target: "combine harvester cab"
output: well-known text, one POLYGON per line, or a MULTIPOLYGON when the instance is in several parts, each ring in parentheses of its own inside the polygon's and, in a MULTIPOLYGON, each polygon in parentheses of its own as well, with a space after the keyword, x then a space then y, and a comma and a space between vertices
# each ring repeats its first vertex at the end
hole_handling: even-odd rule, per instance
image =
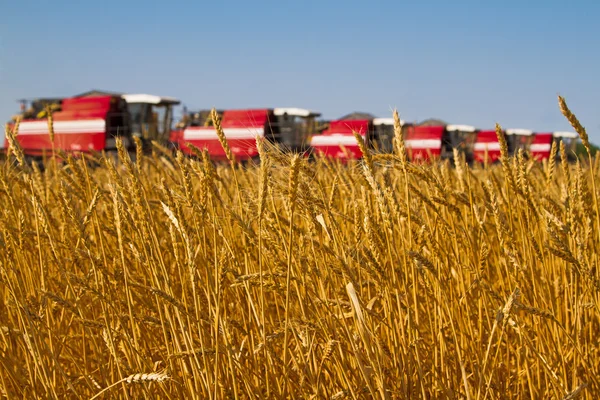
POLYGON ((283 151, 290 151, 296 153, 300 152, 305 153, 310 149, 310 143, 311 137, 317 132, 317 118, 322 114, 319 112, 298 108, 275 108, 273 112, 275 119, 271 126, 273 136, 272 140, 279 145, 283 151))
POLYGON ((440 160, 453 159, 453 149, 456 148, 465 154, 467 162, 471 162, 473 158, 473 145, 477 132, 476 127, 465 125, 441 125, 439 126, 415 126, 407 132, 405 139, 405 143, 409 159, 413 162, 421 162, 429 160, 440 160))
MULTIPOLYGON (((180 100, 170 97, 162 97, 154 95, 144 94, 126 94, 121 97, 127 102, 128 108, 129 127, 131 134, 124 139, 137 136, 142 140, 144 150, 148 151, 151 147, 152 140, 164 145, 171 143, 171 129, 173 122, 173 107, 180 104, 180 100)), ((111 134, 107 139, 107 147, 110 148, 114 147, 114 138, 117 134, 111 134)), ((126 147, 134 145, 127 142, 126 147)))
MULTIPOLYGON (((560 149, 560 144, 561 140, 564 143, 568 161, 573 162, 577 160, 576 152, 576 148, 579 136, 576 132, 562 131, 553 132, 553 139, 556 143, 557 148, 560 149)), ((557 151, 557 157, 560 157, 560 150, 557 151)))
MULTIPOLYGON (((116 137, 121 137, 126 148, 131 151, 134 145, 132 137, 139 136, 146 145, 152 140, 168 141, 172 116, 172 106, 179 103, 179 100, 148 95, 103 95, 66 98, 55 104, 53 114, 54 145, 50 137, 47 117, 43 111, 38 112, 35 118, 30 118, 31 113, 24 113, 24 119, 20 122, 17 134, 17 140, 27 156, 38 157, 48 154, 54 149, 76 154, 84 152, 99 151, 116 151, 116 137)), ((8 129, 14 128, 14 123, 10 123, 8 129)))
MULTIPOLYGON (((372 122, 372 130, 373 134, 370 138, 370 142, 371 146, 376 153, 380 153, 389 154, 394 152, 394 138, 395 134, 394 127, 394 118, 374 118, 372 122)), ((408 127, 402 119, 400 122, 402 129, 406 130, 408 127)))
MULTIPOLYGON (((298 108, 277 108, 273 109, 260 109, 226 110, 222 113, 221 125, 230 149, 238 161, 249 161, 258 157, 258 150, 256 146, 256 136, 262 137, 285 152, 301 152, 307 149, 310 135, 314 132, 316 125, 316 119, 320 113, 298 108)), ((193 154, 187 144, 191 144, 200 149, 206 149, 211 157, 216 161, 225 161, 227 157, 213 126, 186 126, 179 140, 179 147, 187 154, 193 154)))
MULTIPOLYGON (((374 118, 372 119, 347 119, 331 121, 328 128, 321 133, 312 137, 310 144, 314 153, 321 156, 341 160, 345 162, 351 159, 361 159, 362 153, 354 136, 354 132, 358 133, 365 142, 367 147, 377 153, 393 153, 394 123, 393 118, 374 118)), ((408 127, 404 121, 400 121, 404 132, 408 127)))
POLYGON ((519 150, 528 151, 535 138, 534 132, 528 129, 508 129, 505 131, 508 150, 509 155, 513 156, 517 154, 519 150))
MULTIPOLYGON (((448 152, 453 153, 452 148, 456 148, 465 155, 465 161, 470 164, 474 161, 474 147, 479 130, 475 127, 470 125, 446 125, 446 131, 448 132, 452 145, 448 152)), ((449 154, 448 157, 453 158, 453 154, 449 154)))

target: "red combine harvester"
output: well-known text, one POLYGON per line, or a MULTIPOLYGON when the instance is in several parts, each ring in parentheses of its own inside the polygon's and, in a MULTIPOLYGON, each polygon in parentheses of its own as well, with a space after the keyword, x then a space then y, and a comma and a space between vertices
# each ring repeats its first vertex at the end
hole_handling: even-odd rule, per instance
MULTIPOLYGON (((368 148, 371 148, 378 152, 387 153, 393 152, 394 124, 393 118, 374 118, 372 119, 346 119, 331 121, 328 128, 319 134, 312 136, 310 144, 314 153, 322 156, 344 160, 353 159, 358 159, 362 157, 362 153, 354 136, 353 132, 357 132, 366 143, 368 148)), ((401 120, 401 125, 405 130, 408 126, 401 120)))
MULTIPOLYGON (((54 145, 49 134, 48 121, 44 111, 44 106, 50 104, 43 99, 33 101, 30 108, 23 112, 16 139, 28 157, 33 158, 48 154, 53 148, 67 152, 112 151, 116 149, 115 137, 121 137, 127 149, 133 149, 133 136, 139 136, 147 147, 151 140, 168 141, 172 119, 172 106, 179 104, 179 100, 143 94, 135 95, 121 95, 86 96, 57 99, 53 99, 53 119, 54 145)), ((9 129, 13 129, 15 122, 9 123, 9 129)))
POLYGON ((432 159, 453 159, 453 148, 457 148, 466 155, 467 162, 471 162, 473 157, 473 146, 478 131, 475 127, 467 125, 440 125, 438 126, 415 126, 408 130, 405 137, 405 143, 409 159, 414 162, 432 159))
MULTIPOLYGON (((316 125, 316 117, 320 116, 320 113, 300 108, 276 108, 272 109, 259 109, 225 110, 222 114, 221 125, 229 146, 232 152, 238 161, 248 161, 259 156, 255 140, 256 136, 262 137, 286 151, 299 152, 307 150, 310 136, 314 133, 316 125)), ((214 126, 196 126, 188 125, 181 130, 172 132, 171 138, 176 138, 177 144, 185 154, 192 154, 186 143, 191 144, 201 149, 206 149, 214 161, 226 161, 226 155, 219 141, 214 126)))
POLYGON ((485 130, 479 132, 475 143, 473 152, 474 160, 481 163, 487 162, 496 162, 500 157, 500 146, 495 130, 485 130))

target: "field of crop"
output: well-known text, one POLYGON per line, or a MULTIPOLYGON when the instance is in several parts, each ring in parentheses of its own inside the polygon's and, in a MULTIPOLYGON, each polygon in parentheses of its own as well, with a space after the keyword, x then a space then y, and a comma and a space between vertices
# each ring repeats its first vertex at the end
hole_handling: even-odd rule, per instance
MULTIPOLYGON (((462 162, 419 165, 407 163, 404 145, 398 136, 394 155, 366 154, 363 160, 344 165, 321 159, 311 162, 261 146, 260 166, 214 165, 205 152, 188 159, 155 146, 152 155, 139 155, 133 163, 123 150, 116 161, 108 157, 91 164, 70 158, 63 164, 50 162, 44 171, 19 162, 0 165, 0 297, 0 393, 8 399, 119 398, 209 399, 238 398, 348 399, 371 398, 563 399, 594 398, 600 391, 599 307, 600 273, 598 266, 600 221, 596 194, 598 158, 567 164, 564 149, 556 162, 537 163, 523 156, 503 157, 501 165, 471 168, 462 162)), ((585 132, 563 103, 563 112, 586 140, 585 132)), ((12 148, 17 160, 23 160, 19 147, 12 148)))

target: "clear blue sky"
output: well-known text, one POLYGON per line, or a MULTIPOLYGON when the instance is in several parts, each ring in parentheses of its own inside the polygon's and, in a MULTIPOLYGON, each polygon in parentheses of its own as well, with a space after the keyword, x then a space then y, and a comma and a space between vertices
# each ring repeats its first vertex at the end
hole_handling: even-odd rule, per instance
POLYGON ((490 129, 496 121, 507 127, 527 128, 539 131, 571 129, 558 110, 556 94, 562 94, 596 143, 600 143, 600 1, 400 1, 209 1, 32 1, 2 0, 0 27, 0 117, 5 123, 18 108, 17 99, 50 96, 67 96, 93 89, 148 93, 178 97, 190 108, 230 108, 294 106, 320 110, 325 118, 335 118, 352 111, 365 111, 381 116, 391 116, 391 108, 397 107, 403 119, 414 121, 436 116, 451 123, 470 124, 490 129))

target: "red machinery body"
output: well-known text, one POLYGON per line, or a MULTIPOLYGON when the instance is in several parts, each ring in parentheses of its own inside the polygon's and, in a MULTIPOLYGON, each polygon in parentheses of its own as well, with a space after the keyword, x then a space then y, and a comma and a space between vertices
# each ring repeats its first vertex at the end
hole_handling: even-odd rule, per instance
POLYGON ((553 140, 555 139, 553 133, 536 133, 533 138, 532 142, 529 148, 531 155, 535 160, 541 161, 547 159, 549 159, 553 140))
MULTIPOLYGON (((106 149, 107 132, 114 126, 118 125, 126 108, 126 102, 118 96, 97 96, 99 97, 69 98, 63 100, 61 110, 53 113, 54 148, 66 151, 84 152, 92 150, 99 151, 106 149)), ((17 134, 17 141, 26 153, 32 155, 40 155, 53 148, 49 133, 48 121, 45 117, 37 119, 27 119, 20 122, 17 134)), ((10 123, 8 129, 14 128, 14 123, 10 123)))
MULTIPOLYGON (((526 129, 507 129, 502 132, 506 142, 507 150, 509 156, 514 156, 520 151, 531 152, 534 157, 546 157, 549 153, 552 140, 550 136, 543 134, 535 134, 532 130, 526 129)), ((495 130, 479 131, 474 148, 474 157, 475 161, 482 162, 486 162, 486 150, 487 152, 487 162, 493 163, 498 161, 501 156, 500 143, 495 130)))
POLYGON ((405 139, 405 144, 408 156, 411 161, 418 161, 427 160, 431 158, 440 158, 442 150, 442 141, 446 131, 444 126, 416 126, 412 129, 408 130, 405 139))
MULTIPOLYGON (((74 153, 105 150, 111 151, 116 149, 116 137, 121 137, 127 150, 133 150, 133 136, 139 137, 144 148, 148 149, 153 141, 168 143, 172 118, 172 107, 180 103, 177 99, 144 94, 94 94, 79 95, 71 98, 54 99, 52 103, 52 114, 54 142, 51 140, 48 121, 41 103, 46 99, 37 99, 32 102, 30 111, 20 115, 25 118, 20 122, 16 138, 26 154, 30 156, 40 156, 54 149, 74 153)), ((14 129, 14 122, 9 125, 9 129, 14 129)))
MULTIPOLYGON (((256 137, 265 137, 265 133, 269 131, 269 123, 272 119, 273 111, 269 109, 249 109, 247 110, 230 110, 224 111, 221 123, 224 133, 231 151, 238 160, 250 159, 258 156, 258 151, 256 145, 256 137)), ((216 160, 222 160, 226 159, 226 154, 219 140, 218 136, 214 127, 194 126, 188 126, 181 133, 174 131, 171 136, 172 140, 177 140, 180 147, 184 153, 189 154, 193 153, 185 143, 189 143, 200 149, 206 149, 212 158, 216 160)))
MULTIPOLYGON (((238 161, 248 161, 259 156, 256 145, 256 137, 262 138, 285 152, 303 152, 307 150, 309 138, 316 128, 316 119, 321 113, 305 109, 292 107, 275 108, 230 110, 222 110, 221 125, 227 144, 238 161)), ((188 143, 200 149, 206 149, 213 160, 226 160, 226 154, 213 126, 196 126, 189 124, 182 128, 171 132, 171 140, 175 141, 185 154, 192 154, 188 143)))
POLYGON ((357 132, 364 142, 368 134, 371 122, 370 120, 337 120, 330 123, 329 128, 324 131, 320 134, 312 137, 310 144, 315 153, 322 156, 344 160, 361 158, 362 154, 353 132, 357 132))
POLYGON ((500 156, 500 144, 497 137, 495 130, 487 130, 485 131, 480 131, 477 136, 477 138, 474 145, 474 149, 473 153, 475 161, 483 163, 486 159, 486 150, 487 152, 487 162, 495 162, 499 160, 500 156))
POLYGON ((439 160, 454 159, 453 149, 457 149, 465 155, 466 162, 472 162, 473 153, 473 144, 476 138, 478 130, 474 127, 469 125, 432 125, 430 126, 422 125, 420 126, 414 126, 406 130, 404 137, 406 147, 409 159, 414 162, 433 160, 439 160))

